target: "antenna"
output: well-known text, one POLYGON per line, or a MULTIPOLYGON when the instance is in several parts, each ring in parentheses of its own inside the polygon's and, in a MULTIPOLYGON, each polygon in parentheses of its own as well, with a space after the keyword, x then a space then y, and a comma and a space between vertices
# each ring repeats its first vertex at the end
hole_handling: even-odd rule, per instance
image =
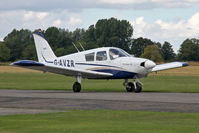
POLYGON ((81 52, 79 50, 73 42, 72 43, 78 52, 81 52))
POLYGON ((80 45, 83 50, 84 52, 85 50, 83 46, 82 46, 80 42, 79 43, 80 45))

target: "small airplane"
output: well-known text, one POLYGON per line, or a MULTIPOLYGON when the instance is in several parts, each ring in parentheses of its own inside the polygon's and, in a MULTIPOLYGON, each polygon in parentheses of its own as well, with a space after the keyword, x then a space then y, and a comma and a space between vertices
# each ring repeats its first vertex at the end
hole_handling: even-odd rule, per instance
POLYGON ((11 65, 21 67, 32 69, 64 75, 68 76, 72 76, 76 78, 76 82, 73 85, 73 92, 81 92, 81 82, 82 78, 95 79, 125 79, 123 84, 125 87, 127 92, 134 92, 138 93, 142 91, 142 83, 137 79, 147 77, 148 73, 164 70, 181 67, 188 66, 188 63, 184 62, 174 62, 163 64, 157 65, 152 61, 148 59, 134 57, 129 54, 123 50, 119 48, 113 47, 105 47, 88 50, 84 50, 82 46, 83 51, 79 51, 76 53, 59 57, 56 57, 46 39, 45 39, 43 34, 39 30, 39 32, 33 35, 37 54, 38 58, 38 62, 29 60, 23 60, 12 63, 11 65), (133 80, 133 82, 128 82, 129 78, 133 80))

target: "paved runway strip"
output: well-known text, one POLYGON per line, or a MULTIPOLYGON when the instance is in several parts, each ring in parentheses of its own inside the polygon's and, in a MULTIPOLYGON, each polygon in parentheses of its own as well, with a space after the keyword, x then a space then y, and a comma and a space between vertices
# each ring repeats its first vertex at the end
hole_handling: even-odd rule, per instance
MULTIPOLYGON (((2 110, 9 109, 23 109, 28 110, 26 109, 45 110, 54 110, 77 109, 92 109, 90 110, 98 109, 121 110, 139 110, 150 111, 173 112, 199 112, 199 93, 141 93, 137 93, 115 92, 88 92, 74 93, 71 91, 65 91, 33 90, 0 90, 0 116, 2 111, 2 110)), ((16 111, 11 111, 7 114, 12 114, 16 111)), ((39 113, 44 111, 38 111, 39 113)), ((5 110, 4 113, 5 115, 5 110)))

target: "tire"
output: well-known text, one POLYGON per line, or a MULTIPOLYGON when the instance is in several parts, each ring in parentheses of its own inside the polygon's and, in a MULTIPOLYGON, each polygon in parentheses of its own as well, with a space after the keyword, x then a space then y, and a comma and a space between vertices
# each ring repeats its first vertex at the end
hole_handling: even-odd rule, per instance
POLYGON ((135 94, 136 93, 140 93, 142 90, 142 84, 138 82, 136 82, 135 94))
POLYGON ((132 82, 128 82, 127 86, 126 87, 126 91, 129 92, 133 92, 134 90, 134 86, 132 82))
POLYGON ((80 92, 81 90, 81 84, 77 82, 76 81, 73 85, 73 91, 76 92, 80 92))

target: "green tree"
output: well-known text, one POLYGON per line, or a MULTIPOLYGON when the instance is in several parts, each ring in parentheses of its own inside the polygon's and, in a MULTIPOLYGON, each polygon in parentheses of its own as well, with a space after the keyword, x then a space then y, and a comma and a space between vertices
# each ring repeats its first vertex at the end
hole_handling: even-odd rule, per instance
MULTIPOLYGON (((100 47, 99 46, 92 42, 85 43, 87 42, 84 41, 79 42, 77 43, 81 43, 81 44, 84 48, 85 50, 92 49, 100 47)), ((80 49, 81 49, 81 48, 80 47, 80 49)))
POLYGON ((199 61, 199 40, 195 39, 186 39, 181 45, 178 56, 180 60, 195 61, 199 61))
POLYGON ((33 60, 37 60, 37 56, 35 46, 34 44, 29 44, 24 50, 23 48, 22 55, 22 59, 33 60))
POLYGON ((22 29, 19 31, 15 29, 4 38, 5 44, 10 50, 10 61, 15 61, 17 59, 23 59, 22 52, 23 54, 23 51, 28 45, 33 44, 33 39, 32 32, 26 29, 22 29))
POLYGON ((0 42, 0 61, 8 61, 10 57, 10 49, 8 47, 7 48, 3 42, 0 42))
POLYGON ((59 35, 57 39, 58 39, 57 49, 58 48, 65 48, 66 50, 66 48, 71 46, 72 44, 73 41, 74 43, 73 37, 73 33, 67 29, 59 29, 59 35))
POLYGON ((85 35, 85 30, 83 29, 77 29, 72 32, 67 29, 59 29, 55 27, 50 27, 43 33, 45 33, 45 37, 48 41, 56 55, 59 56, 61 56, 65 54, 72 53, 74 52, 73 48, 70 48, 74 46, 72 44, 73 42, 82 41, 84 39, 85 35))
MULTIPOLYGON (((91 49, 99 47, 99 46, 92 42, 89 42, 87 43, 83 41, 79 42, 75 42, 76 47, 81 51, 83 51, 83 50, 79 43, 81 43, 81 44, 85 50, 91 49)), ((69 54, 77 52, 76 48, 72 45, 71 46, 67 48, 65 54, 69 54)))
POLYGON ((141 56, 142 58, 146 58, 154 61, 155 62, 163 62, 163 59, 161 53, 160 55, 160 51, 159 48, 155 45, 151 45, 147 46, 144 50, 144 52, 141 56))
POLYGON ((131 45, 131 52, 134 56, 139 57, 144 53, 145 46, 146 47, 149 45, 154 45, 155 43, 149 39, 140 37, 141 38, 134 39, 132 40, 131 45))
POLYGON ((78 28, 72 32, 72 40, 76 42, 76 41, 80 41, 84 40, 86 31, 84 29, 80 29, 78 28))
POLYGON ((133 28, 129 22, 125 20, 118 20, 115 18, 111 18, 109 19, 104 19, 98 20, 96 24, 95 25, 91 25, 87 31, 86 32, 86 36, 85 38, 86 42, 91 42, 96 44, 100 46, 101 47, 106 47, 110 46, 117 47, 121 48, 127 51, 129 51, 129 48, 131 39, 133 32, 133 28))
POLYGON ((93 25, 89 26, 89 27, 85 34, 86 38, 85 37, 86 42, 92 42, 96 44, 97 42, 97 41, 95 37, 95 27, 96 26, 93 25))
POLYGON ((44 35, 46 39, 51 46, 54 52, 58 47, 59 45, 59 40, 60 42, 59 37, 59 29, 55 27, 49 27, 44 33, 44 35))
POLYGON ((169 61, 170 60, 174 60, 175 56, 174 50, 172 49, 172 45, 168 42, 164 42, 163 46, 161 48, 161 52, 164 59, 164 60, 169 61))
POLYGON ((55 55, 59 57, 59 56, 63 56, 65 54, 66 50, 63 48, 57 48, 55 52, 55 55))

